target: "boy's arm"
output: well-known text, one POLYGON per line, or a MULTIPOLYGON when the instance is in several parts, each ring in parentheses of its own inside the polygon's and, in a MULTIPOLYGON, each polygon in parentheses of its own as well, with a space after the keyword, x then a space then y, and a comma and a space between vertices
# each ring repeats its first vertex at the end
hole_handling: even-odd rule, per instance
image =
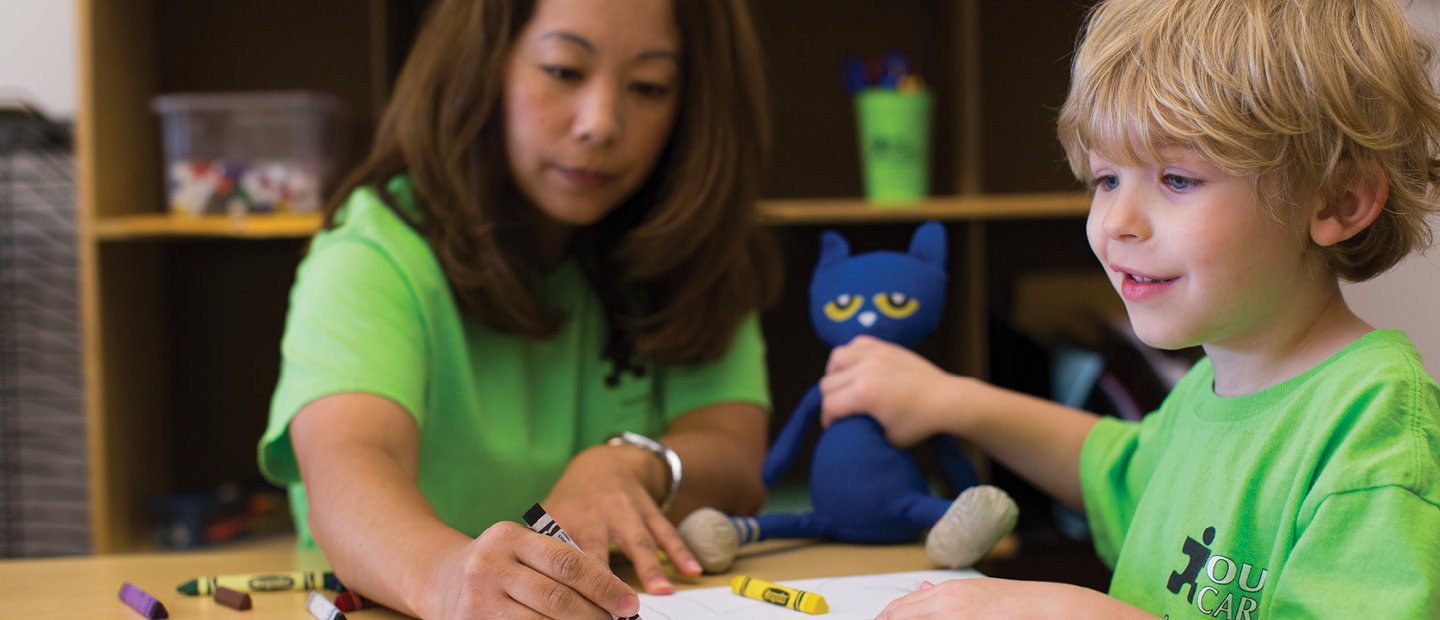
POLYGON ((905 448, 941 432, 966 438, 1046 492, 1075 508, 1083 508, 1079 477, 1079 456, 1086 437, 1099 418, 1095 415, 997 387, 972 378, 950 375, 907 348, 861 335, 851 343, 833 350, 822 385, 824 423, 856 413, 869 413, 883 425, 890 442, 905 448))
POLYGON ((976 618, 1064 618, 1078 620, 1155 620, 1154 615, 1097 591, 1069 584, 981 578, 950 579, 935 585, 924 581, 919 589, 891 602, 878 617, 885 620, 906 620, 912 618, 943 618, 957 620, 976 618))
POLYGON ((996 387, 974 378, 953 376, 937 390, 945 395, 955 413, 945 417, 948 423, 944 431, 967 439, 1036 486, 1072 508, 1084 509, 1080 482, 1080 454, 1086 438, 1100 418, 1096 415, 1057 404, 1051 401, 996 387))

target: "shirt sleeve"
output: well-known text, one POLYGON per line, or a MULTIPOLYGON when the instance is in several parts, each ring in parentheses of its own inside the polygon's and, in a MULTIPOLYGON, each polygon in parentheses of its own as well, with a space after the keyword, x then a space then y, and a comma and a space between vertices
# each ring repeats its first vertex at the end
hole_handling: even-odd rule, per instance
POLYGON ((340 393, 365 392, 394 401, 422 423, 426 370, 425 320, 408 279, 386 253, 366 240, 340 237, 312 250, 300 267, 291 294, 285 330, 281 345, 282 362, 279 381, 272 399, 268 425, 259 445, 259 467, 268 480, 280 485, 299 482, 299 473, 288 431, 290 421, 303 406, 323 396, 340 393))
POLYGON ((1325 500, 1299 538, 1276 582, 1270 616, 1279 618, 1440 618, 1440 533, 1440 507, 1397 485, 1334 494, 1325 500))
POLYGON ((707 405, 728 402, 738 402, 755 404, 768 412, 771 406, 765 360, 765 347, 759 324, 758 315, 752 313, 741 323, 731 344, 725 355, 717 361, 703 364, 667 367, 666 371, 663 413, 666 423, 685 413, 707 405))
POLYGON ((1144 483, 1137 483, 1134 465, 1141 442, 1143 424, 1106 417, 1101 419, 1091 431, 1082 447, 1080 462, 1081 489, 1086 516, 1098 557, 1109 567, 1113 568, 1134 515, 1144 483))

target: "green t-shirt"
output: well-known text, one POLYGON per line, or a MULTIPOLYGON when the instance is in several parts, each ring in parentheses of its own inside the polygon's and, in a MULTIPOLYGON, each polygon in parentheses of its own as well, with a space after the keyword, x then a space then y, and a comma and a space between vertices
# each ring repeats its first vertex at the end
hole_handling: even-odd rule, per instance
POLYGON ((1215 396, 1210 360, 1202 360, 1186 375, 1156 413, 1137 423, 1104 418, 1089 435, 1081 454, 1081 484, 1098 554, 1114 568, 1111 595, 1168 618, 1440 618, 1440 388, 1425 374, 1417 351, 1400 331, 1372 331, 1302 375, 1255 394, 1230 398, 1215 396))
MULTIPOLYGON (((602 356, 607 327, 598 299, 574 260, 565 262, 543 282, 550 303, 568 317, 556 336, 540 340, 499 333, 462 314, 431 248, 369 189, 353 193, 339 214, 340 226, 317 234, 292 289, 282 350, 282 368, 271 406, 269 424, 259 444, 259 465, 268 480, 288 487, 301 545, 314 545, 307 524, 307 504, 287 426, 299 408, 323 396, 349 392, 371 393, 395 402, 413 416, 420 435, 418 486, 445 523, 473 537, 497 521, 517 520, 549 491, 573 455, 621 429, 658 437, 672 419, 699 407, 724 402, 752 403, 770 409, 763 343, 755 315, 743 322, 727 354, 716 362, 697 365, 647 365, 643 378, 627 372, 613 389, 604 383, 611 366, 602 356)), ((390 184, 403 208, 413 208, 413 192, 403 176, 390 184)))

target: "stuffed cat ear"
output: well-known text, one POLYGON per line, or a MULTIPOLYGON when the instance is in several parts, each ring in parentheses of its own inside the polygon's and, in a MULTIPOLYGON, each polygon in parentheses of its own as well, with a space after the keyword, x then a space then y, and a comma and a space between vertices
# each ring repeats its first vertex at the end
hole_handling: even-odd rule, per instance
POLYGON ((943 269, 945 268, 947 251, 946 231, 943 225, 936 221, 931 220, 924 223, 914 233, 909 249, 909 254, 943 269))
POLYGON ((850 256, 850 250, 847 242, 839 233, 832 230, 823 231, 821 238, 820 257, 816 268, 817 272, 846 259, 850 256))

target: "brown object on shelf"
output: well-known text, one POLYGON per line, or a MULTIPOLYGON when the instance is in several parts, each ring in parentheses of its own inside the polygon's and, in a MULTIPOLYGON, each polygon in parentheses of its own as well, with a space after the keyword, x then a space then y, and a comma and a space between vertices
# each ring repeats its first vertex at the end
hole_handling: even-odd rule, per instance
POLYGON ((252 599, 250 594, 237 591, 226 587, 221 586, 217 588, 214 597, 216 602, 227 607, 239 610, 248 610, 252 608, 252 599))

